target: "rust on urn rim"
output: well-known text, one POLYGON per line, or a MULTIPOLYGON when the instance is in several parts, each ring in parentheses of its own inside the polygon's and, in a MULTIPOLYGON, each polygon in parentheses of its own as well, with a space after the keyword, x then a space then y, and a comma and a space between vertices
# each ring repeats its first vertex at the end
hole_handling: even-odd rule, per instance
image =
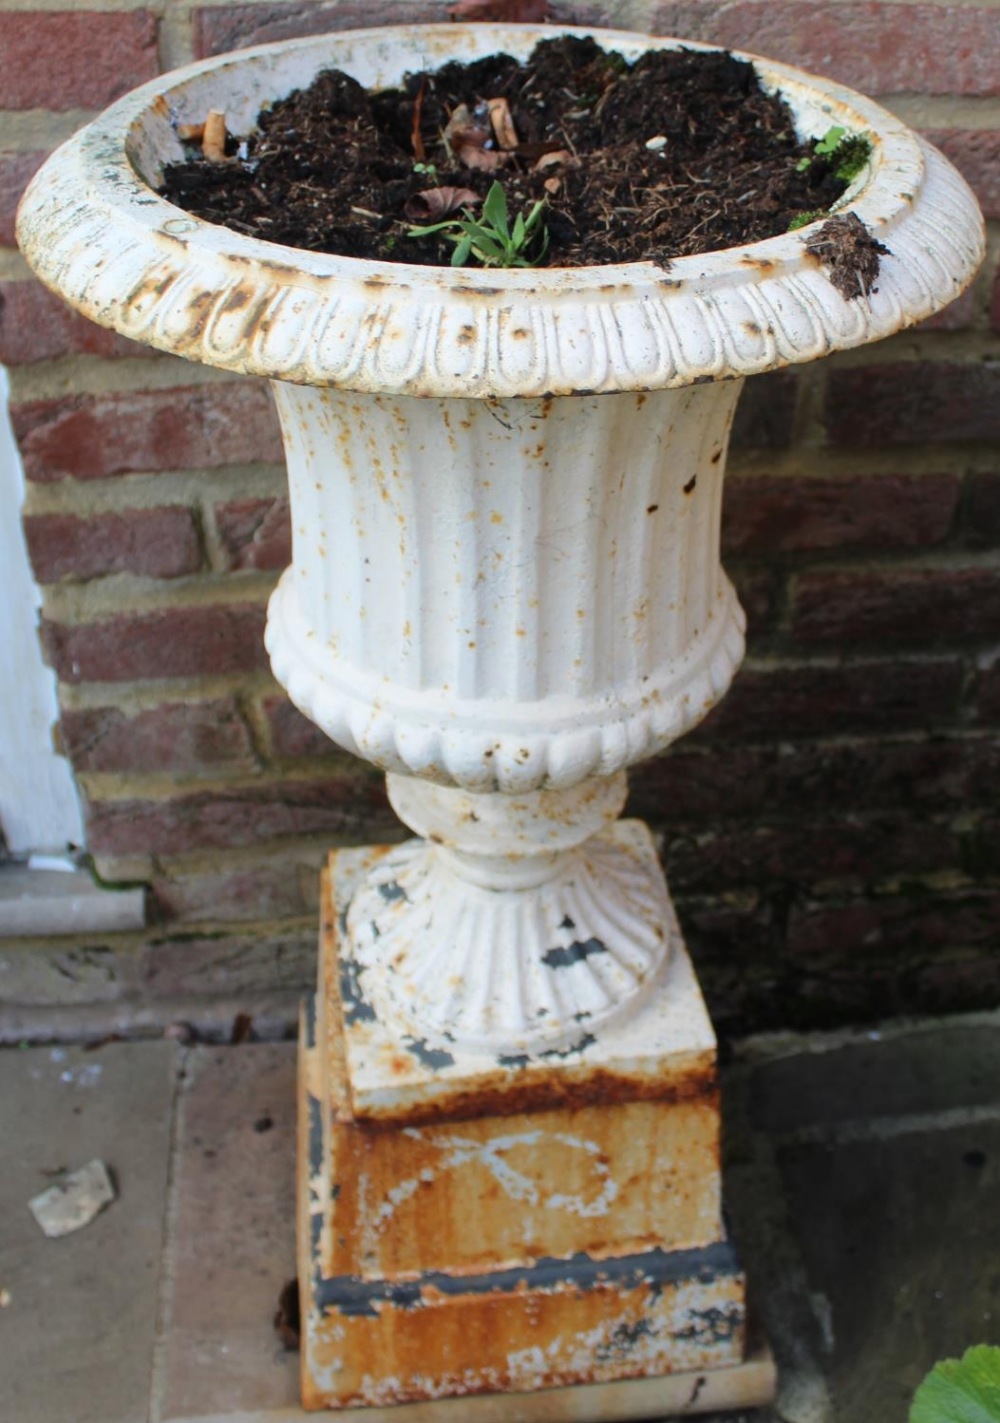
MULTIPOLYGON (((818 136, 834 123, 872 136, 873 160, 838 206, 853 211, 889 249, 876 293, 845 301, 806 248, 808 228, 738 248, 674 260, 666 270, 650 262, 571 269, 457 271, 326 256, 263 242, 189 216, 152 190, 164 162, 182 155, 173 123, 199 120, 209 108, 224 108, 234 129, 249 129, 261 105, 307 83, 322 66, 338 65, 369 85, 396 82, 405 71, 450 57, 469 59, 501 49, 524 57, 539 39, 588 30, 556 26, 431 25, 352 31, 265 46, 201 62, 149 83, 121 100, 54 154, 29 186, 18 219, 18 241, 39 277, 88 317, 139 341, 219 367, 291 382, 426 396, 513 396, 655 389, 754 373, 862 344, 920 320, 954 299, 969 282, 985 252, 982 221, 970 191, 946 160, 881 107, 843 87, 749 54, 766 86, 782 90, 804 134, 818 136)), ((594 37, 630 58, 679 41, 601 29, 594 37)))

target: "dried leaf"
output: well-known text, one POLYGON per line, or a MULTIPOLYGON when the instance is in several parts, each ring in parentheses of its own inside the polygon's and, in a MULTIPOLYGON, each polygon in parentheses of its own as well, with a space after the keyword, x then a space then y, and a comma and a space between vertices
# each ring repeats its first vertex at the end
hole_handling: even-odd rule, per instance
POLYGON ((455 156, 460 163, 471 170, 495 172, 506 163, 506 155, 497 150, 488 150, 478 146, 464 145, 457 150, 455 156))
POLYGON ((411 195, 404 204, 403 213, 408 221, 418 223, 435 222, 447 217, 452 213, 462 208, 478 205, 481 201, 480 196, 471 189, 449 185, 419 191, 411 195))
POLYGON ((543 173, 558 168, 574 168, 579 167, 579 160, 566 149, 546 153, 539 157, 534 166, 533 171, 543 173))
POLYGON ((459 0, 449 8, 449 14, 453 19, 477 22, 482 21, 519 22, 530 23, 541 22, 554 14, 547 0, 459 0))
POLYGON ((426 159, 426 153, 420 128, 425 89, 425 78, 422 76, 414 105, 411 133, 411 145, 415 158, 422 163, 426 159))
POLYGON ((507 99, 502 97, 487 100, 490 121, 498 147, 502 150, 513 150, 518 148, 519 140, 507 99))
POLYGON ((451 153, 456 154, 463 148, 483 148, 492 138, 492 132, 485 122, 478 121, 466 104, 459 104, 451 114, 442 134, 445 145, 451 153))
POLYGON ((558 194, 562 186, 560 178, 555 177, 551 177, 544 180, 543 186, 546 192, 553 196, 558 194))

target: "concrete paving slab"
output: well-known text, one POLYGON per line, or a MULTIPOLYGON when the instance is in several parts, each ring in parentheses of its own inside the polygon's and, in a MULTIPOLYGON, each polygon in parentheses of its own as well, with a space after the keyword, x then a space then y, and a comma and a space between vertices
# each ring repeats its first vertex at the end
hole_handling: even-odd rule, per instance
POLYGON ((0 1052, 0 1140, 3 1144, 0 1178, 0 1287, 11 1297, 0 1315, 0 1414, 11 1423, 146 1423, 158 1303, 160 1255, 165 1211, 172 1109, 176 1079, 177 1047, 171 1042, 109 1045, 93 1051, 69 1048, 41 1048, 0 1052), (46 1239, 26 1205, 62 1169, 78 1167, 95 1157, 106 1161, 114 1174, 119 1197, 83 1230, 59 1239, 46 1239))
POLYGON ((270 1412, 296 1406, 298 1399, 298 1355, 285 1351, 272 1326, 282 1287, 294 1276, 296 1044, 271 1043, 191 1050, 180 1110, 175 1204, 168 1246, 169 1310, 154 1418, 159 1423, 216 1416, 270 1417, 270 1412))
POLYGON ((958 1107, 989 1105, 998 1100, 1000 1077, 1000 1021, 954 1022, 881 1032, 875 1030, 833 1047, 816 1038, 817 1051, 800 1048, 788 1055, 754 1065, 750 1112, 755 1126, 770 1133, 786 1133, 810 1127, 872 1117, 948 1110, 958 1107))
POLYGON ((826 1326, 835 1423, 869 1423, 906 1418, 911 1395, 926 1371, 941 1357, 960 1355, 971 1343, 1000 1343, 1000 1121, 974 1120, 948 1129, 907 1131, 905 1122, 896 1123, 890 1133, 863 1139, 788 1144, 779 1155, 816 1314, 826 1326))

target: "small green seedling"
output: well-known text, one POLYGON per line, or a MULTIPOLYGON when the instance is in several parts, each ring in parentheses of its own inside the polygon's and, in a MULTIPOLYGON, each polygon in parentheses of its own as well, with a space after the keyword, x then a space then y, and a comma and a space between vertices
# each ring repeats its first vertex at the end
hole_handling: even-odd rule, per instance
POLYGON ((843 127, 835 125, 829 128, 823 136, 814 144, 813 155, 801 158, 795 167, 797 172, 806 172, 817 157, 828 159, 836 177, 842 181, 849 182, 859 174, 870 157, 872 149, 870 139, 864 134, 849 134, 843 127))
POLYGON ((434 180, 437 176, 437 169, 436 164, 432 163, 417 162, 413 164, 413 173, 423 174, 434 180))
POLYGON ((495 181, 483 202, 479 219, 466 211, 465 216, 426 226, 410 227, 406 235, 413 238, 439 233, 456 245, 451 260, 451 266, 464 266, 472 255, 487 267, 528 267, 538 265, 547 253, 550 237, 543 221, 545 199, 536 202, 528 214, 518 213, 511 228, 509 221, 506 195, 500 183, 495 181))

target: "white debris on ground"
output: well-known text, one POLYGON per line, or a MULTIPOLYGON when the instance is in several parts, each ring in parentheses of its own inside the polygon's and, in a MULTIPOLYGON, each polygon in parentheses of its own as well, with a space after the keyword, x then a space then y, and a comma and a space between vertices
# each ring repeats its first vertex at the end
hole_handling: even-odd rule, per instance
POLYGON ((29 1209, 47 1237, 56 1238, 72 1233, 88 1225, 117 1195, 105 1162, 95 1159, 67 1175, 28 1202, 29 1209))

